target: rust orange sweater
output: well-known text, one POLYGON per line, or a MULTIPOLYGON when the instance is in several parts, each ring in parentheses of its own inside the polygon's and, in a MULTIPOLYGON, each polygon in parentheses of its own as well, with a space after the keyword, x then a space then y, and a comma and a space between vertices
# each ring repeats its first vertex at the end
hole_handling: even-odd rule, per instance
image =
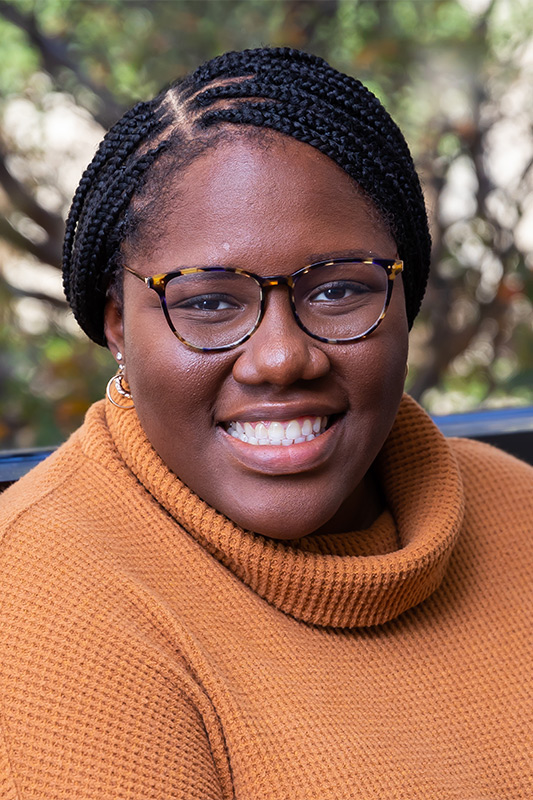
POLYGON ((100 402, 89 411, 85 424, 58 452, 4 494, 0 500, 1 682, 0 799, 5 800, 336 800, 376 798, 415 800, 497 800, 532 797, 529 633, 532 613, 528 571, 533 525, 533 469, 494 449, 468 441, 446 441, 421 409, 406 396, 378 464, 388 508, 368 531, 282 543, 244 532, 203 503, 170 473, 147 442, 134 411, 122 412, 100 402))

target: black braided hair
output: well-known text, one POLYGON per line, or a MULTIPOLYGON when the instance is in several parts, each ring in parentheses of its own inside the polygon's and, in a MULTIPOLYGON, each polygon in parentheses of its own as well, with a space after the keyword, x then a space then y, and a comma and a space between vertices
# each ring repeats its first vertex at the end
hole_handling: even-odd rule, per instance
POLYGON ((210 60, 189 75, 165 88, 154 100, 133 107, 109 131, 79 183, 67 221, 63 255, 64 290, 80 326, 97 344, 106 345, 103 323, 106 292, 120 268, 121 243, 133 236, 143 212, 134 210, 133 197, 149 197, 155 187, 158 195, 170 170, 156 167, 167 159, 173 172, 183 168, 202 152, 216 144, 222 134, 235 125, 274 130, 317 148, 344 169, 370 198, 390 229, 406 268, 403 274, 408 322, 410 326, 418 312, 427 282, 431 244, 424 202, 418 177, 404 136, 375 96, 360 82, 333 69, 322 58, 290 48, 265 48, 228 53, 210 60))

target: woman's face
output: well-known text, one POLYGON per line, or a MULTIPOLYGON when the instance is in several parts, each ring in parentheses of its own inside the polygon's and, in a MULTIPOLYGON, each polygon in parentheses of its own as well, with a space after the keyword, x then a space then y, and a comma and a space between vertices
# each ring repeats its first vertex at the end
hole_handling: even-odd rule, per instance
MULTIPOLYGON (((174 473, 204 500, 243 528, 279 539, 294 539, 315 531, 328 532, 365 528, 381 510, 369 471, 392 426, 403 391, 408 329, 401 278, 396 279, 389 310, 380 327, 368 339, 350 344, 328 344, 312 339, 295 324, 286 286, 267 289, 266 314, 251 339, 230 351, 201 353, 188 348, 175 337, 166 323, 156 293, 130 274, 125 273, 123 317, 113 300, 106 309, 106 333, 112 353, 121 350, 138 417, 153 447, 174 473), (229 423, 264 424, 313 421, 327 416, 329 428, 312 440, 287 446, 248 444, 228 434, 229 423)), ((311 147, 275 133, 264 141, 238 136, 203 154, 176 178, 176 187, 159 227, 135 253, 125 252, 127 265, 147 277, 192 265, 240 267, 260 275, 289 274, 311 262, 355 254, 394 259, 396 244, 370 204, 358 194, 351 180, 334 162, 311 147)))

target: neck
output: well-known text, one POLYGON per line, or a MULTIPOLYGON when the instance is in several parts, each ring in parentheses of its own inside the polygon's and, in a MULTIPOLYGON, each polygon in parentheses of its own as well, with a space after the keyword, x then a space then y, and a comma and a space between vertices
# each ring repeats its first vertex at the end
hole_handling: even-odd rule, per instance
POLYGON ((332 517, 314 533, 318 535, 346 533, 357 530, 365 530, 373 524, 383 511, 386 506, 378 485, 372 466, 363 479, 332 517))

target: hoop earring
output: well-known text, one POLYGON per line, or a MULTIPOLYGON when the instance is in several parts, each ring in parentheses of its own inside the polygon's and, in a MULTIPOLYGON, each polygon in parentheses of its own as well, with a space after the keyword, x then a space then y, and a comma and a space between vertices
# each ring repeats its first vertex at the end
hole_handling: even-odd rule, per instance
MULTIPOLYGON (((134 401, 129 405, 124 405, 115 401, 111 395, 111 386, 114 385, 115 389, 119 395, 127 399, 132 399, 132 395, 129 389, 129 385, 126 389, 127 383, 124 386, 125 378, 125 364, 119 364, 117 373, 109 379, 106 388, 106 395, 108 399, 113 405, 122 410, 129 410, 135 407, 134 401)), ((116 356, 122 358, 120 353, 116 356)))

